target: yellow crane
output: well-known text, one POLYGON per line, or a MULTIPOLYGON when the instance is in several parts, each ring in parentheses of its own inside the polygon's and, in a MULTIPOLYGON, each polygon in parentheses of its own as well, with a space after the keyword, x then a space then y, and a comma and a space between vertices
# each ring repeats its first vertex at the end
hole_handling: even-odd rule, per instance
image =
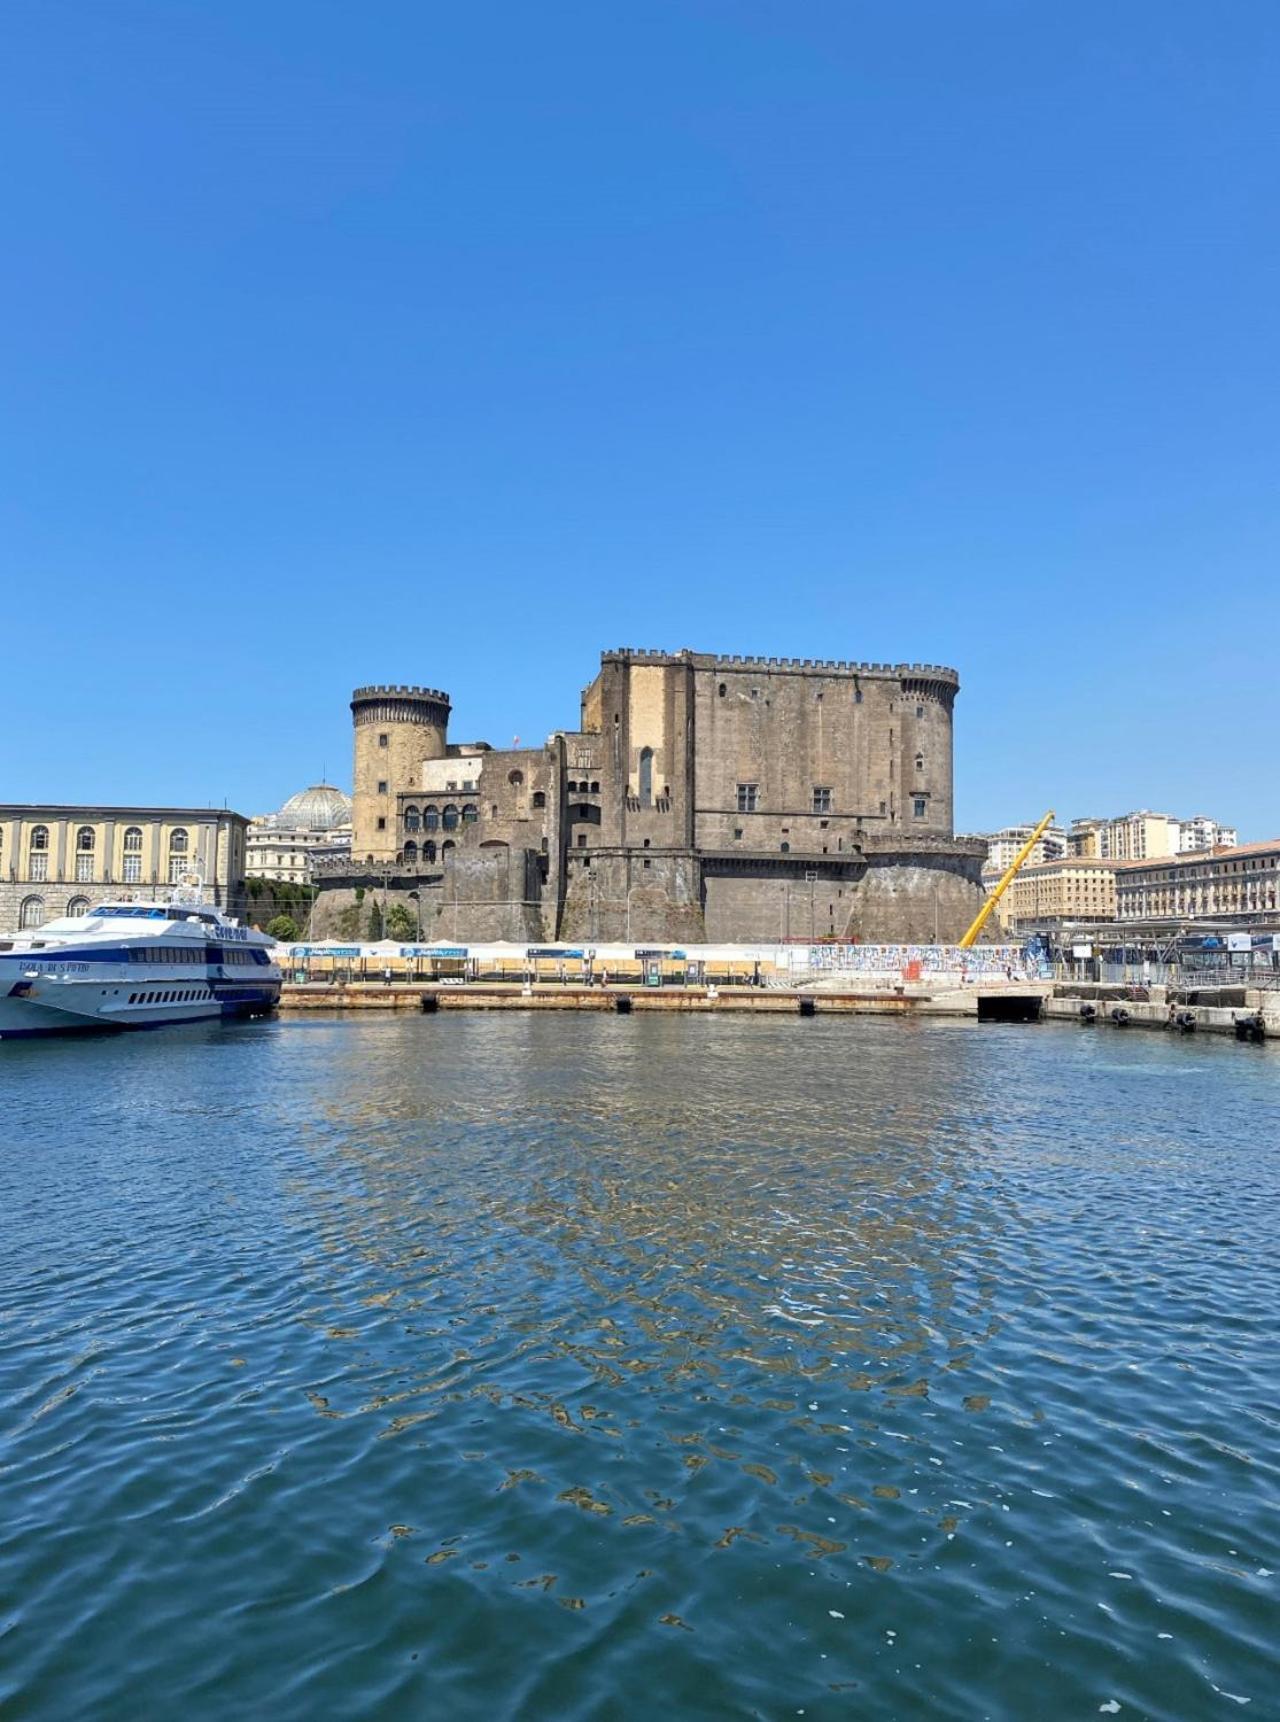
POLYGON ((960 948, 968 948, 974 945, 1001 897, 1007 889, 1045 831, 1053 821, 1055 814, 1052 809, 1045 814, 987 899, 979 913, 960 941, 960 948))

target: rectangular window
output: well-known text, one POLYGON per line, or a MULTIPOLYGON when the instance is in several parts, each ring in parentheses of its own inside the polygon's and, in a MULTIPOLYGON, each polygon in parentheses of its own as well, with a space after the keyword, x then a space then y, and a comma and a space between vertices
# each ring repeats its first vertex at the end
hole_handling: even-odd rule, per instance
POLYGON ((170 855, 169 862, 168 881, 172 884, 177 883, 185 865, 185 857, 178 855, 170 855))
POLYGON ((141 856, 134 854, 126 854, 123 859, 123 883, 140 883, 142 876, 142 865, 141 856))
POLYGON ((832 809, 832 790, 828 787, 820 787, 814 786, 812 793, 812 811, 816 814, 830 813, 832 809))
POLYGON ((48 851, 32 851, 30 855, 29 877, 34 882, 45 882, 48 877, 48 851))
POLYGON ((75 874, 76 882, 92 882, 94 874, 94 857, 92 853, 78 853, 76 857, 75 874))
POLYGON ((378 817, 377 822, 377 830, 386 830, 386 817, 378 817))
POLYGON ((915 797, 913 800, 913 813, 915 818, 922 819, 926 817, 927 805, 926 801, 924 797, 915 797))
POLYGON ((385 733, 380 733, 378 737, 378 746, 381 748, 388 748, 388 735, 385 733))
POLYGON ((741 784, 737 785, 737 811, 741 813, 753 813, 757 811, 758 801, 758 785, 751 783, 741 784))
POLYGON ((387 780, 379 780, 377 784, 377 793, 381 795, 386 795, 388 788, 387 780))

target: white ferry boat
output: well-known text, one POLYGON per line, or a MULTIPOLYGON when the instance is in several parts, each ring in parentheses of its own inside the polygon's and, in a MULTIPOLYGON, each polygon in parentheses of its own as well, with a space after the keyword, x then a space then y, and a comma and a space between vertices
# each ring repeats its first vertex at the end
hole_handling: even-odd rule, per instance
POLYGON ((265 1015, 277 1006, 282 976, 272 957, 273 940, 200 901, 198 886, 178 889, 170 902, 106 901, 80 917, 56 919, 11 940, 0 939, 0 1040, 108 1028, 138 1028, 265 1015))

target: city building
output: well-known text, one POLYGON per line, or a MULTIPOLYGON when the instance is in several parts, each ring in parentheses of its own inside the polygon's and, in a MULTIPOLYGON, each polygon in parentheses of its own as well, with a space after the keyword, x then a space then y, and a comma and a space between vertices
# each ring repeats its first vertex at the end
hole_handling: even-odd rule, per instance
POLYGON ((1185 821, 1166 814, 1138 810, 1109 819, 1087 818, 1073 820, 1067 835, 1067 849, 1072 856, 1118 861, 1152 859, 1236 842, 1236 831, 1202 815, 1185 821))
POLYGON ((203 881, 207 900, 232 914, 243 913, 247 821, 241 814, 216 809, 0 804, 0 934, 36 926, 53 917, 82 914, 102 899, 146 898, 165 893, 185 872, 196 871, 203 881))
POLYGON ((1071 855, 1038 865, 1025 865, 1012 882, 996 910, 1006 931, 1016 935, 1055 930, 1071 924, 1116 920, 1116 867, 1100 859, 1071 855))
POLYGON ((247 870, 250 877, 300 884, 311 884, 316 861, 339 862, 350 857, 351 837, 351 801, 339 788, 320 782, 292 796, 277 813, 255 816, 249 823, 247 846, 247 870))
POLYGON ((354 763, 351 860, 317 864, 313 936, 350 928, 372 888, 379 906, 401 902, 430 938, 712 941, 826 937, 905 940, 958 937, 981 907, 984 842, 954 837, 952 805, 952 712, 959 676, 941 666, 730 657, 624 649, 603 653, 599 673, 581 695, 579 728, 555 732, 541 747, 502 749, 448 740, 451 701, 445 692, 417 686, 365 686, 353 695, 354 763))
POLYGON ((1221 825, 1206 816, 1200 815, 1180 823, 1178 849, 1182 853, 1225 847, 1237 847, 1238 836, 1236 829, 1221 825))
MULTIPOLYGON (((986 837, 987 855, 982 872, 984 885, 989 889, 995 886, 1023 848, 1035 829, 1035 823, 1006 827, 986 837)), ((1037 841, 1024 866, 1064 857, 1068 851, 1068 838, 1065 830, 1051 825, 1037 841)))
POLYGON ((1280 838, 1267 842, 1223 847, 1210 851, 1190 852, 1149 862, 1132 862, 1116 868, 1117 918, 1121 921, 1186 921, 1203 920, 1280 927, 1280 838))

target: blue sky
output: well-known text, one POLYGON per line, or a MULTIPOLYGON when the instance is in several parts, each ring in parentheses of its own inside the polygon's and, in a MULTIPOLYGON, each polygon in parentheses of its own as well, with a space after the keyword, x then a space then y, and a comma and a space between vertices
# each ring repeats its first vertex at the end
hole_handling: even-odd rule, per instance
POLYGON ((214 801, 257 812, 320 774, 349 778, 349 689, 366 681, 422 681, 452 692, 456 737, 532 741, 572 723, 602 647, 623 644, 957 665, 957 825, 978 830, 1056 807, 1062 817, 1146 806, 1235 820, 1246 838, 1280 834, 1274 690, 1280 498, 1276 87, 1280 84, 1280 9, 1273 0, 1070 0, 818 0, 349 5, 349 0, 18 0, 8 13, 0 118, 6 264, 1 272, 0 559, 9 698, 0 744, 0 799, 214 801))

